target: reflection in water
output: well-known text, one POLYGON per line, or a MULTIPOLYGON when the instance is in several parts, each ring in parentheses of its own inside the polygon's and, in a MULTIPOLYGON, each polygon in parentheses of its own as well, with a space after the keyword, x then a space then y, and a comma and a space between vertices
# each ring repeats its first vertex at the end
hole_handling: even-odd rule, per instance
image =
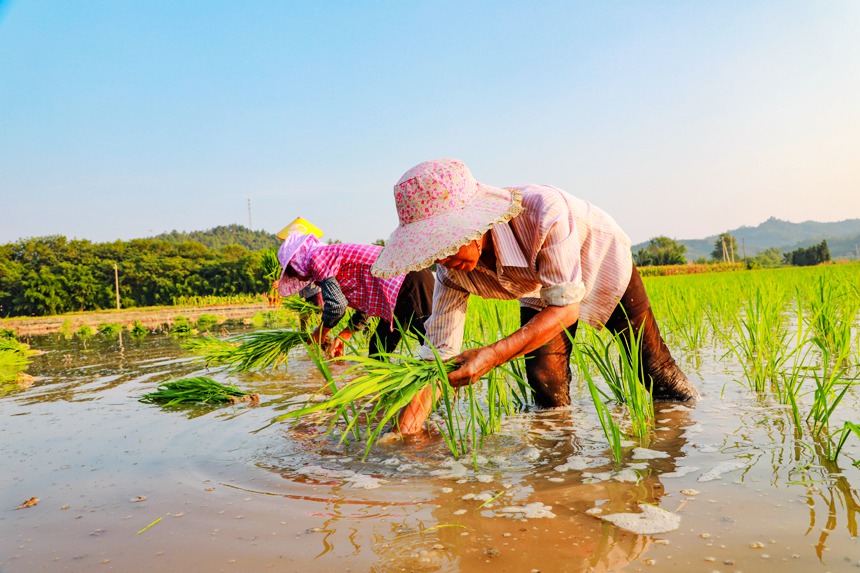
MULTIPOLYGON (((382 526, 375 528, 373 549, 379 557, 373 572, 454 570, 479 571, 491 568, 493 560, 504 553, 506 565, 514 570, 533 570, 536 566, 534 547, 540 547, 542 562, 561 563, 559 571, 609 570, 642 557, 651 544, 651 536, 637 535, 611 525, 588 512, 598 508, 605 514, 639 512, 639 504, 661 505, 665 490, 659 475, 676 472, 686 444, 684 429, 690 425, 688 407, 670 406, 660 411, 657 432, 650 449, 653 459, 635 459, 630 447, 625 465, 615 466, 593 414, 576 404, 572 408, 532 412, 508 419, 502 432, 488 439, 476 460, 451 460, 441 439, 405 448, 377 446, 367 460, 362 461, 363 448, 339 448, 336 438, 324 434, 325 426, 296 421, 285 434, 292 444, 302 444, 299 449, 258 463, 297 485, 316 488, 324 486, 333 497, 321 500, 327 517, 322 528, 320 556, 332 550, 334 538, 345 535, 357 551, 368 542, 351 525, 363 517, 354 506, 376 505, 382 526), (389 508, 399 505, 427 507, 426 516, 414 510, 392 523, 389 508), (408 480, 409 494, 392 484, 408 480), (552 518, 532 517, 551 507, 552 518), (372 489, 362 490, 368 479, 374 480, 372 489), (412 495, 412 501, 397 501, 403 495, 412 495), (546 530, 552 530, 551 543, 547 541, 546 530)), ((667 510, 678 510, 680 500, 667 510)))
MULTIPOLYGON (((790 411, 753 397, 721 377, 701 385, 710 395, 694 408, 658 404, 657 428, 646 452, 627 445, 623 464, 615 466, 585 389, 574 384, 574 404, 568 409, 526 412, 506 418, 501 432, 488 438, 477 457, 453 460, 440 437, 375 446, 365 461, 363 444, 339 443, 339 435, 327 436, 325 416, 280 424, 254 434, 291 402, 302 401, 323 384, 312 363, 299 353, 285 370, 243 375, 205 371, 168 336, 105 338, 98 335, 86 341, 46 338, 30 341, 45 354, 34 358, 29 371, 38 378, 31 388, 0 397, 0 447, 5 455, 0 478, 0 568, 6 573, 36 571, 93 571, 106 559, 115 570, 307 570, 343 573, 347 562, 353 571, 561 571, 642 570, 653 559, 682 571, 714 570, 727 560, 735 565, 724 570, 762 571, 777 563, 782 573, 834 570, 857 561, 859 468, 825 461, 826 443, 796 435, 790 411), (260 407, 186 408, 174 410, 138 403, 138 397, 168 379, 203 373, 260 393, 260 407), (644 502, 681 515, 681 528, 664 534, 638 535, 601 520, 599 515, 636 512, 644 502), (16 511, 12 508, 34 495, 42 500, 36 508, 16 511), (141 535, 136 533, 159 516, 172 515, 141 535), (750 543, 765 541, 769 562, 750 543), (149 499, 144 504, 128 502, 141 494, 149 499)), ((858 401, 852 388, 845 401, 856 408, 858 401)), ((703 356, 702 375, 716 366, 703 356)))

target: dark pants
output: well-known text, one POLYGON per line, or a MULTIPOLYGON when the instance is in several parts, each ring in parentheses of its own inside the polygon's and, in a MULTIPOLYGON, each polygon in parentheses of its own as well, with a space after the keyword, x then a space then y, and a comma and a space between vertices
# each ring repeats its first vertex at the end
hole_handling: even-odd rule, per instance
POLYGON ((382 353, 390 353, 395 350, 402 337, 402 332, 409 332, 416 335, 422 343, 426 334, 425 323, 432 313, 432 302, 435 279, 433 274, 428 268, 420 271, 414 271, 407 274, 398 294, 393 312, 394 321, 393 330, 390 322, 380 319, 375 332, 371 335, 369 345, 369 355, 373 356, 382 353))
MULTIPOLYGON (((675 362, 661 336, 639 273, 634 264, 629 284, 617 306, 604 325, 612 334, 620 334, 629 347, 630 328, 640 336, 640 361, 643 371, 639 379, 651 380, 645 385, 652 386, 652 398, 659 400, 688 400, 697 396, 697 392, 675 362)), ((562 332, 540 348, 524 355, 528 382, 533 392, 536 404, 543 408, 570 405, 569 384, 571 380, 570 357, 572 350, 571 338, 575 335, 577 322, 568 328, 569 336, 562 332)), ((520 307, 521 324, 524 325, 539 312, 530 308, 520 307)))

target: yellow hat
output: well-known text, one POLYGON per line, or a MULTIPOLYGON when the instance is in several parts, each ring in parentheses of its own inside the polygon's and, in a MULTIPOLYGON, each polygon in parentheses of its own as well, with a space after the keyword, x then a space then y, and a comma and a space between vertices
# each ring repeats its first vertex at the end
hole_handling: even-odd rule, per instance
POLYGON ((311 234, 319 238, 323 235, 323 231, 322 231, 304 218, 298 217, 275 235, 281 240, 285 240, 290 234, 295 233, 311 234))

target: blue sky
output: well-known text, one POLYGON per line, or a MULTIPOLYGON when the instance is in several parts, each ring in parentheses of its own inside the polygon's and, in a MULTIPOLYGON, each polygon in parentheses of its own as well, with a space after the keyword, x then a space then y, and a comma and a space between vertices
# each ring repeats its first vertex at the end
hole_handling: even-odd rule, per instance
POLYGON ((481 182, 500 186, 531 182, 554 184, 610 212, 636 243, 663 233, 677 239, 699 238, 743 225, 756 225, 771 216, 792 221, 860 218, 860 1, 583 2, 492 2, 90 1, 0 1, 0 242, 50 234, 104 241, 148 236, 170 230, 200 230, 236 222, 251 227, 275 232, 301 214, 334 238, 354 243, 386 238, 397 224, 391 189, 404 171, 423 160, 441 157, 462 158, 481 182))

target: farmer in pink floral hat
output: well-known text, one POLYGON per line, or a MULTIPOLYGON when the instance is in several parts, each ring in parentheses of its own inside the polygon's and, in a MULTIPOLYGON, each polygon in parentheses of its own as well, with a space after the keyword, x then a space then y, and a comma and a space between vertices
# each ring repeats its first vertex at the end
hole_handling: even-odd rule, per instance
MULTIPOLYGON (((660 335, 643 283, 632 261, 630 240, 609 215, 593 205, 552 186, 531 184, 502 189, 478 183, 464 164, 452 158, 423 162, 405 173, 393 190, 400 223, 372 267, 374 276, 389 277, 437 264, 433 313, 426 325, 427 339, 443 359, 451 359, 460 367, 448 375, 451 386, 470 385, 495 367, 524 354, 527 376, 536 403, 543 407, 568 406, 572 344, 564 329, 574 335, 579 319, 597 328, 606 327, 628 339, 632 327, 641 339, 642 365, 655 399, 685 401, 699 397, 697 391, 677 365, 660 335), (470 294, 497 299, 519 299, 522 328, 490 345, 461 352, 467 304, 470 294)), ((402 435, 419 432, 431 408, 429 392, 419 396, 401 413, 399 422, 402 435)), ((419 349, 422 357, 433 360, 433 349, 428 344, 419 349)))
POLYGON ((343 355, 343 342, 367 326, 368 317, 374 316, 380 319, 375 332, 370 337, 369 354, 392 353, 401 339, 401 330, 414 333, 422 340, 425 332, 424 321, 431 315, 432 305, 433 277, 429 269, 395 275, 385 279, 374 277, 370 272, 371 265, 383 248, 373 245, 345 244, 322 244, 314 234, 296 231, 287 235, 277 254, 283 271, 277 285, 280 295, 286 297, 297 293, 310 283, 318 285, 322 291, 323 307, 320 325, 312 332, 312 338, 325 347, 332 356, 343 355), (355 310, 346 327, 335 339, 329 341, 328 334, 342 319, 348 307, 355 310))

